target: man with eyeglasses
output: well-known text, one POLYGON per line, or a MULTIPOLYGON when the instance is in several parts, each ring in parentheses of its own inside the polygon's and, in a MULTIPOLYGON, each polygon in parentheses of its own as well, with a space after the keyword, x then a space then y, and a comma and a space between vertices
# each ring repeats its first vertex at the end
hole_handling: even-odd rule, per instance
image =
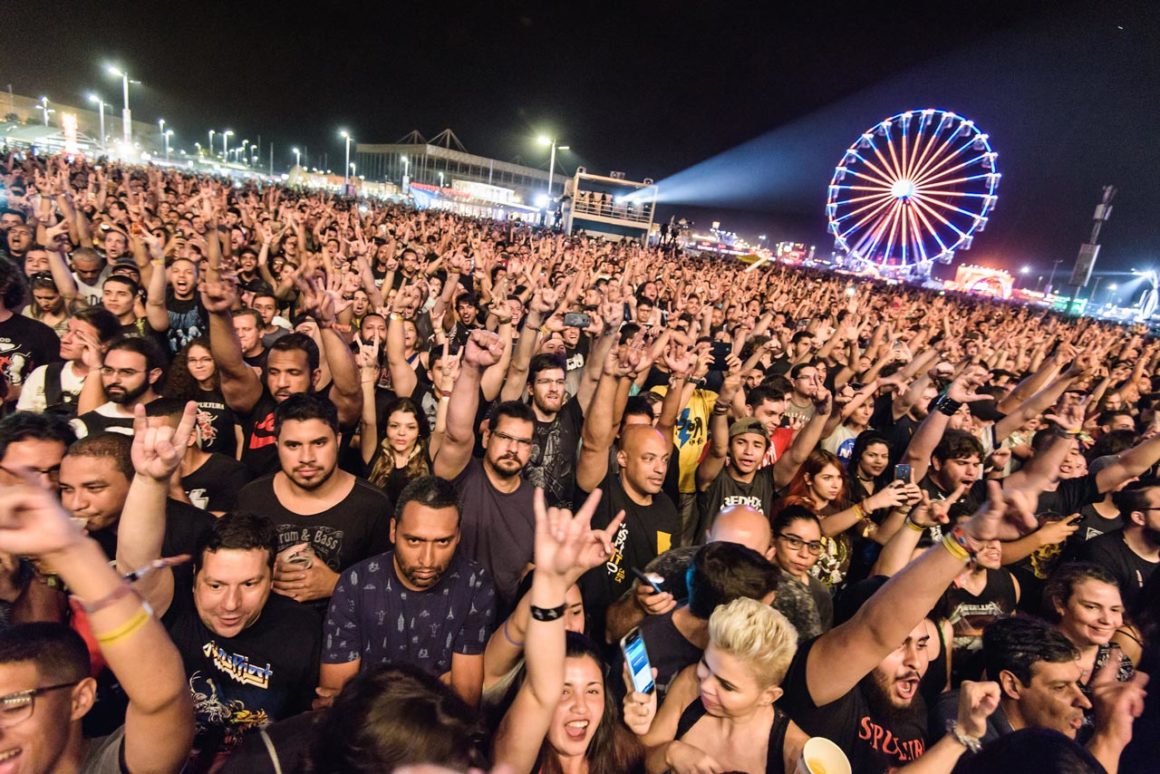
POLYGON ((120 331, 120 324, 114 316, 102 307, 90 307, 79 310, 68 318, 66 331, 59 340, 59 356, 64 359, 37 368, 30 374, 24 385, 16 408, 21 411, 46 412, 69 417, 76 416, 77 401, 91 370, 85 359, 99 359, 101 346, 116 337, 120 331))
POLYGON ((105 431, 132 435, 134 405, 150 403, 158 397, 155 387, 163 375, 163 356, 157 345, 150 340, 135 336, 123 336, 111 341, 103 357, 99 382, 87 383, 88 392, 82 391, 80 406, 96 403, 97 407, 80 415, 71 422, 78 438, 105 431))
POLYGON ((500 361, 506 343, 496 334, 476 329, 470 333, 463 351, 459 375, 450 395, 440 399, 449 401, 444 439, 432 464, 432 471, 436 476, 453 481, 459 493, 462 513, 460 546, 466 556, 484 566, 493 577, 501 616, 505 616, 513 603, 521 575, 532 560, 535 520, 533 506, 534 487, 521 476, 530 457, 534 440, 534 415, 531 408, 519 401, 501 401, 491 409, 487 425, 482 434, 484 454, 481 460, 472 456, 475 438, 473 429, 480 399, 480 381, 485 370, 500 361))

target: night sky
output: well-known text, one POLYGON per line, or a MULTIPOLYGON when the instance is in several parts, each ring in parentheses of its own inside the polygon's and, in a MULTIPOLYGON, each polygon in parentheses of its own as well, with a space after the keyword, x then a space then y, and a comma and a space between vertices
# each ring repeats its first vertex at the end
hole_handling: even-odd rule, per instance
POLYGON ((1104 183, 1120 188, 1111 222, 1104 228, 1100 270, 1160 264, 1160 2, 763 3, 675 2, 560 3, 542 2, 277 4, 255 3, 10 3, 0 24, 1 85, 11 82, 15 93, 79 104, 95 88, 120 110, 119 81, 103 73, 101 63, 117 62, 142 81, 130 94, 135 120, 166 119, 178 148, 206 139, 207 129, 232 128, 236 136, 276 143, 276 168, 291 164, 290 146, 309 146, 312 160, 326 150, 332 169, 341 168, 341 127, 363 142, 393 142, 414 128, 428 137, 451 126, 470 151, 547 168, 547 152, 532 142, 538 132, 554 133, 574 150, 557 159, 569 173, 579 163, 593 171, 624 170, 630 178, 703 177, 672 209, 706 225, 712 218, 749 236, 761 232, 831 248, 824 227, 825 186, 844 149, 876 121, 903 110, 939 106, 970 117, 991 137, 1004 176, 989 227, 959 260, 1049 269, 1056 258, 1069 268, 1104 183))

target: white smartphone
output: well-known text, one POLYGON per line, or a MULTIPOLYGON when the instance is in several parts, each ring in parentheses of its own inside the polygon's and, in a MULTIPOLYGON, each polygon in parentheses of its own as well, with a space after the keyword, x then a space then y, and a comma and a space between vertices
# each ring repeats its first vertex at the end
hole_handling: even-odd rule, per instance
POLYGON ((620 644, 630 675, 635 691, 639 693, 649 694, 655 690, 651 667, 644 641, 638 628, 634 628, 620 640, 620 644))

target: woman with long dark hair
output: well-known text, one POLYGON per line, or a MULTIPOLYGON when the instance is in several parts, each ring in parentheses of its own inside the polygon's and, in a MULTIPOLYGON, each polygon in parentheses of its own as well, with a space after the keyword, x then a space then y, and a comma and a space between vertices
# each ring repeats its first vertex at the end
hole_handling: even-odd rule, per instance
POLYGON ((583 636, 565 631, 566 592, 587 569, 606 563, 612 552, 611 535, 615 535, 623 518, 623 510, 605 530, 592 530, 589 523, 601 496, 597 488, 574 517, 566 510, 545 507, 543 491, 537 489, 535 499, 536 523, 533 580, 529 598, 531 616, 525 637, 526 675, 493 738, 494 763, 511 765, 516 772, 538 772, 542 774, 629 774, 643 771, 643 751, 635 736, 620 722, 618 705, 612 697, 606 667, 595 645, 583 636))
POLYGON ((386 405, 382 411, 386 419, 381 440, 379 436, 377 413, 372 401, 368 408, 364 400, 364 421, 361 427, 360 443, 364 461, 368 467, 367 479, 387 493, 392 503, 397 502, 406 484, 431 472, 429 448, 430 431, 425 413, 410 398, 397 398, 386 405))
POLYGON ((198 406, 198 431, 202 451, 219 453, 238 458, 242 443, 242 431, 236 416, 226 403, 220 389, 220 377, 206 337, 199 337, 190 341, 174 358, 167 373, 161 394, 167 398, 196 402, 198 406))

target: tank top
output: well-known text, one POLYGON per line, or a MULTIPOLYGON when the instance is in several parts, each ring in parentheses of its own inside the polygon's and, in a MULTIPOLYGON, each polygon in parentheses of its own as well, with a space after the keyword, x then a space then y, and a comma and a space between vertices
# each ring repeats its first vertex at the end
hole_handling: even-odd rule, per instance
MULTIPOLYGON (((775 716, 770 731, 767 751, 766 774, 784 771, 783 754, 784 742, 790 718, 775 707, 775 716)), ((674 739, 679 742, 707 712, 699 698, 687 706, 681 714, 674 739)))

